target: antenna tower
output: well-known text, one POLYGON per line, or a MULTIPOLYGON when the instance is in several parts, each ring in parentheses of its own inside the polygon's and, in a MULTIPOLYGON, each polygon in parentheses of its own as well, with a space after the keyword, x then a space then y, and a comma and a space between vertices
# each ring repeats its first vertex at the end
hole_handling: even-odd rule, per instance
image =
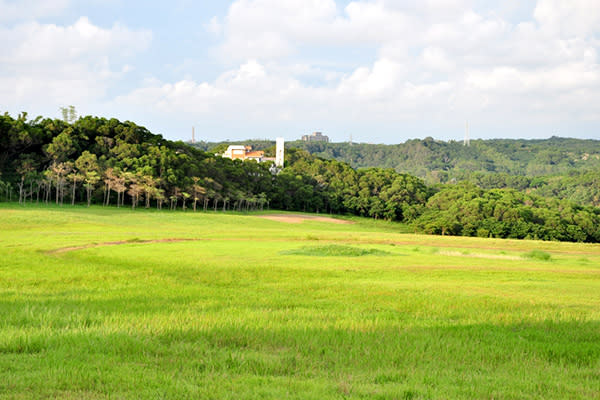
POLYGON ((467 121, 466 123, 466 129, 465 134, 464 141, 463 145, 469 147, 470 147, 469 129, 469 126, 467 121))
POLYGON ((195 129, 193 125, 192 128, 192 139, 191 143, 194 144, 195 142, 195 129))

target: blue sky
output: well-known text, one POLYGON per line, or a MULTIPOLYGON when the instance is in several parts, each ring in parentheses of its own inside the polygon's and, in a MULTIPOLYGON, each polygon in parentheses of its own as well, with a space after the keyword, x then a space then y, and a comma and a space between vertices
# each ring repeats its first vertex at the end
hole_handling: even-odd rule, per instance
POLYGON ((197 139, 212 140, 285 137, 288 141, 318 129, 337 141, 349 140, 380 143, 397 143, 412 138, 462 139, 468 120, 472 137, 544 138, 554 135, 598 139, 600 92, 600 3, 596 0, 507 0, 502 2, 478 0, 345 0, 242 0, 213 2, 181 0, 162 2, 107 0, 0 0, 0 38, 5 48, 0 57, 0 96, 4 112, 60 117, 59 107, 74 104, 80 113, 131 120, 169 138, 188 140, 194 125, 197 139))

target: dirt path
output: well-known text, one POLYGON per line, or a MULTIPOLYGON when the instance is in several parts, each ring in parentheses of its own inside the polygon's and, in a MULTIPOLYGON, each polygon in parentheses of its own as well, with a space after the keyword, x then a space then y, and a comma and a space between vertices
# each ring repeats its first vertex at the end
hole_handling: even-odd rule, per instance
POLYGON ((354 222, 330 217, 324 217, 308 215, 296 214, 269 214, 271 215, 259 216, 260 218, 281 222, 290 223, 301 223, 305 220, 308 220, 322 222, 327 222, 337 224, 354 224, 354 222))
POLYGON ((173 238, 165 238, 167 239, 144 240, 128 240, 96 243, 78 246, 65 247, 53 250, 47 252, 47 254, 59 254, 77 250, 81 250, 91 248, 110 246, 122 245, 127 244, 138 244, 161 243, 180 242, 201 240, 199 239, 173 238))

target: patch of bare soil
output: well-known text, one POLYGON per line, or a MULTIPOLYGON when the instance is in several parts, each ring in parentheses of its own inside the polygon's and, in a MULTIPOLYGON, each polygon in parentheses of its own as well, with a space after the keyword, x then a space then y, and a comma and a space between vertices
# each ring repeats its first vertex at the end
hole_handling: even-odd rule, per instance
POLYGON ((294 214, 269 214, 271 215, 259 216, 260 218, 281 222, 290 223, 301 223, 305 220, 334 223, 335 224, 354 224, 354 222, 330 217, 325 217, 308 215, 294 214))
POLYGON ((196 240, 197 239, 173 238, 165 238, 167 239, 144 240, 131 240, 117 241, 98 243, 89 244, 85 245, 77 246, 66 247, 53 250, 47 252, 47 254, 57 254, 64 253, 77 250, 100 247, 120 245, 129 244, 140 244, 157 243, 180 242, 196 240))

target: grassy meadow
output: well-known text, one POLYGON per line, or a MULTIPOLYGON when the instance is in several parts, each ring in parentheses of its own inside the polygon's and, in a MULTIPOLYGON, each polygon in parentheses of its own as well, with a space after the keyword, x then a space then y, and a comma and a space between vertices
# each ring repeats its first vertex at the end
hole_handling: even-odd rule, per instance
POLYGON ((600 245, 414 235, 398 224, 353 218, 350 225, 309 219, 295 224, 261 218, 258 214, 201 213, 101 208, 0 205, 0 399, 64 398, 69 399, 241 399, 578 399, 600 398, 600 245))

